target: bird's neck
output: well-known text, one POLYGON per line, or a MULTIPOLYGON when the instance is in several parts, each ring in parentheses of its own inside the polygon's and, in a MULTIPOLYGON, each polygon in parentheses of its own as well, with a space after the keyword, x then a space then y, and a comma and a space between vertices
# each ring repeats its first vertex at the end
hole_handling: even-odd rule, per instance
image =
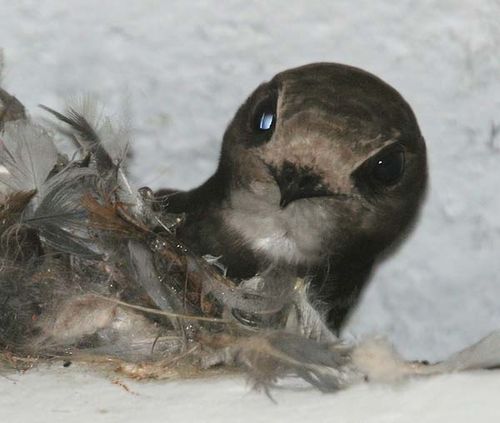
POLYGON ((343 328, 358 302, 363 289, 369 280, 374 263, 374 257, 370 255, 366 256, 352 252, 341 257, 330 256, 328 261, 315 269, 308 269, 312 274, 311 280, 313 296, 322 303, 327 305, 326 322, 331 329, 338 333, 343 328))
POLYGON ((168 196, 167 202, 164 206, 168 212, 173 213, 201 214, 211 208, 216 207, 223 203, 228 191, 226 182, 223 175, 217 172, 204 183, 196 188, 189 191, 180 191, 168 196))
POLYGON ((370 275, 376 252, 371 250, 368 243, 362 242, 356 245, 347 246, 333 254, 316 255, 314 243, 327 228, 327 222, 318 221, 318 213, 309 205, 302 210, 291 203, 288 215, 283 214, 273 205, 268 204, 269 197, 260 197, 250 190, 242 189, 238 191, 227 185, 228 178, 216 172, 207 182, 191 191, 174 195, 169 211, 179 210, 187 213, 187 220, 179 235, 196 254, 222 256, 221 261, 228 269, 228 276, 237 279, 247 279, 264 270, 274 263, 284 264, 297 271, 297 276, 308 277, 312 280, 313 290, 320 299, 328 304, 329 310, 327 320, 332 329, 339 330, 345 322, 349 313, 358 301, 360 294, 370 275), (315 256, 320 260, 306 259, 299 254, 315 256), (310 223, 299 223, 304 218, 310 223), (311 249, 305 249, 304 245, 311 249))

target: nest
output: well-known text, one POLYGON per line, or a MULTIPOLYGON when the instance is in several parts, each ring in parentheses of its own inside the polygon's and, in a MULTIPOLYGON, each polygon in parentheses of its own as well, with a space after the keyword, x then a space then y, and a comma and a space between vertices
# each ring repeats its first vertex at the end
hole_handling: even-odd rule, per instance
POLYGON ((216 258, 195 256, 176 236, 176 228, 183 223, 183 216, 163 213, 151 189, 133 189, 124 170, 128 133, 98 113, 87 100, 62 114, 45 107, 61 125, 55 133, 28 119, 21 102, 0 89, 0 163, 3 167, 0 176, 0 347, 2 351, 0 365, 6 368, 26 369, 41 361, 80 361, 99 367, 109 367, 133 378, 156 379, 202 376, 223 372, 240 372, 248 375, 256 387, 270 387, 282 377, 297 376, 323 391, 333 391, 366 380, 392 380, 465 368, 497 365, 500 361, 498 352, 499 335, 493 335, 478 346, 482 360, 468 360, 469 349, 448 361, 433 366, 406 362, 384 341, 370 340, 355 346, 342 342, 325 326, 321 314, 309 303, 306 280, 297 279, 287 268, 274 268, 249 280, 235 282, 225 276, 225 271, 216 258), (70 159, 56 148, 53 138, 62 136, 76 147, 70 159))

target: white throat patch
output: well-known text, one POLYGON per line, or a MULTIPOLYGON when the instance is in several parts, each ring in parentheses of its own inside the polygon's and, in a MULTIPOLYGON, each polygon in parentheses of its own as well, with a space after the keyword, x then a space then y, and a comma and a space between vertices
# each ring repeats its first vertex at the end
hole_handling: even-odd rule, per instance
POLYGON ((277 187, 260 185, 255 191, 240 190, 232 193, 231 200, 223 212, 223 219, 230 229, 242 236, 248 246, 257 253, 264 253, 272 261, 281 261, 291 264, 313 264, 321 260, 324 235, 332 230, 331 223, 324 208, 317 199, 309 200, 300 200, 291 204, 283 210, 279 206, 279 191, 277 187))

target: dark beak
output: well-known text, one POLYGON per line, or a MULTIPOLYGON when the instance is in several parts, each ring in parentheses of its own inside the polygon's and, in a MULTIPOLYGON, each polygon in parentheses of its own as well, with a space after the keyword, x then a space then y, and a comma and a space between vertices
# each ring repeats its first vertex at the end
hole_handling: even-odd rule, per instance
POLYGON ((285 208, 294 201, 301 199, 316 197, 327 196, 332 194, 325 186, 322 178, 311 169, 296 166, 289 162, 285 162, 281 168, 270 167, 270 170, 274 177, 279 187, 281 195, 280 204, 280 208, 285 208))

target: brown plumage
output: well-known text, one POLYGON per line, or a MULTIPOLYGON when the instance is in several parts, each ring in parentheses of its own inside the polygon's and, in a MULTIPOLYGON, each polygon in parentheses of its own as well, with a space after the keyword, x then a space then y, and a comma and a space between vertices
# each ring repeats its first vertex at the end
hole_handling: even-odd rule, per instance
POLYGON ((231 277, 238 279, 249 278, 274 266, 284 266, 295 271, 297 276, 311 278, 316 298, 323 299, 329 309, 328 321, 331 328, 338 331, 355 304, 377 258, 407 232, 416 215, 424 193, 427 179, 425 144, 412 110, 397 91, 376 77, 362 70, 340 64, 317 63, 285 71, 258 87, 239 109, 225 132, 219 164, 216 173, 201 186, 188 192, 175 193, 160 191, 165 211, 186 213, 186 221, 176 234, 198 253, 219 256, 231 277), (258 126, 270 123, 266 129, 258 126))

